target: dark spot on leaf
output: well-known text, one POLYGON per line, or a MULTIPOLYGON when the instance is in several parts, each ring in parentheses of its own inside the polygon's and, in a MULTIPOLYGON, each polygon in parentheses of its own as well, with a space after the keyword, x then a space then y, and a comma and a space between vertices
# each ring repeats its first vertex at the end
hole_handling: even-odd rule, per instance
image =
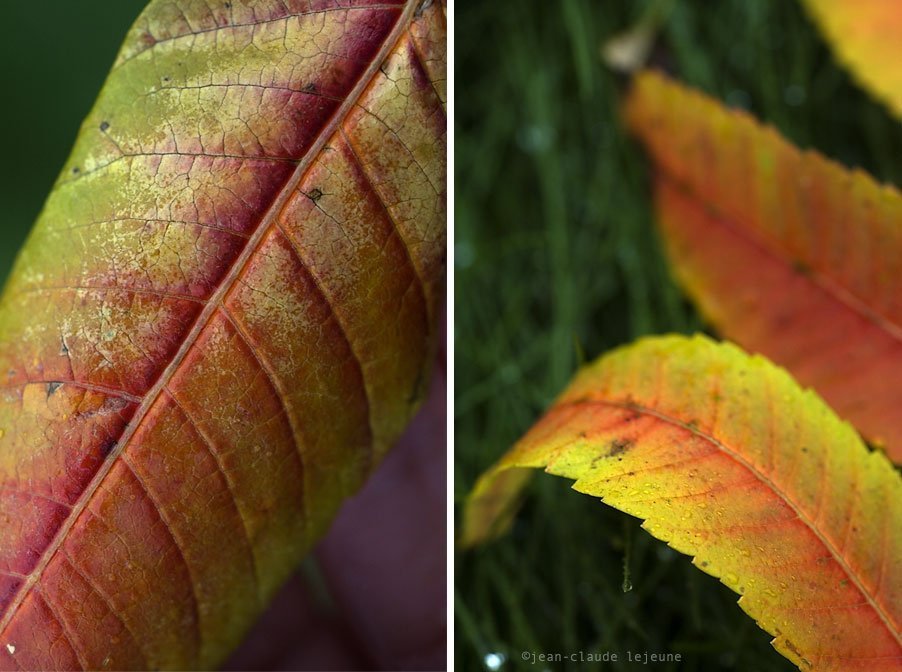
POLYGON ((322 197, 323 193, 320 189, 316 188, 310 191, 307 195, 315 204, 322 197))
POLYGON ((52 395, 62 386, 62 382, 53 381, 47 383, 46 386, 47 396, 48 398, 52 395))
POLYGON ((80 170, 81 169, 77 166, 74 166, 72 169, 72 173, 75 174, 79 174, 80 170))
POLYGON ((807 453, 808 452, 808 448, 803 446, 801 449, 801 450, 803 453, 807 453))
POLYGON ((168 82, 170 81, 170 77, 168 76, 164 76, 162 79, 163 82, 168 82))
POLYGON ((110 125, 108 121, 102 121, 99 128, 101 132, 105 132, 109 129, 110 125))
POLYGON ((784 646, 793 653, 800 659, 801 663, 801 669, 811 669, 811 662, 806 659, 802 656, 800 652, 794 644, 788 639, 784 639, 784 646))
POLYGON ((226 9, 230 9, 231 8, 231 4, 230 2, 226 2, 225 1, 224 6, 226 9))
POLYGON ((793 270, 800 275, 807 276, 811 274, 811 269, 809 265, 802 261, 798 260, 794 260, 792 264, 793 270))
POLYGON ((306 84, 302 89, 303 92, 310 93, 315 93, 317 90, 316 84, 313 82, 309 82, 311 83, 306 84))
POLYGON ((115 447, 117 443, 116 439, 110 437, 103 442, 100 447, 100 453, 103 458, 106 458, 112 452, 115 447))
POLYGON ((627 439, 614 439, 609 446, 608 457, 618 456, 633 447, 634 441, 627 439))

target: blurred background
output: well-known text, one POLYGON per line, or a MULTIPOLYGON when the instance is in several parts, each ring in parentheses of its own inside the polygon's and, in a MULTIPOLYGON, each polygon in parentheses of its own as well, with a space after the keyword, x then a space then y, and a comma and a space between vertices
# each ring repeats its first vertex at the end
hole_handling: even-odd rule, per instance
MULTIPOLYGON (((458 512, 475 479, 529 427, 566 384, 579 363, 644 334, 704 331, 705 326, 670 278, 653 224, 646 159, 636 143, 626 136, 617 110, 625 83, 600 62, 600 44, 632 26, 654 5, 666 11, 651 62, 732 106, 746 109, 804 148, 814 148, 848 166, 858 166, 885 182, 902 185, 902 128, 839 67, 798 1, 776 0, 680 0, 675 2, 564 0, 554 3, 507 3, 460 0, 456 3, 455 238, 455 504, 458 512)), ((521 662, 521 652, 620 652, 621 662, 603 665, 602 670, 795 670, 794 666, 771 648, 768 635, 737 607, 737 595, 639 528, 639 521, 570 491, 566 480, 537 476, 510 536, 483 548, 456 555, 456 665, 463 670, 530 669, 578 669, 591 664, 521 662), (623 661, 627 650, 682 654, 682 663, 642 665, 623 661)))
POLYGON ((80 124, 92 105, 109 70, 126 32, 145 5, 147 0, 81 0, 74 2, 55 1, 38 3, 5 3, 3 9, 4 36, 0 43, 0 62, 4 63, 3 72, 6 103, 0 106, 0 125, 4 130, 4 160, 0 166, 0 178, 4 205, 0 230, 0 277, 5 281, 14 257, 29 231, 74 142, 80 124))

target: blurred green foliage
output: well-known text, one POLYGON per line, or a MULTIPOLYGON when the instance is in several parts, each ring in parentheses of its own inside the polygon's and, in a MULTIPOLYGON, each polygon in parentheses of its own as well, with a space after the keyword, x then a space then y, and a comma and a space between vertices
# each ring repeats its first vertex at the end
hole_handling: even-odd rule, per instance
MULTIPOLYGON (((617 110, 625 82, 607 70, 598 57, 602 42, 636 23, 649 2, 581 0, 515 3, 462 1, 456 2, 455 255, 456 505, 459 509, 475 478, 518 438, 566 384, 582 357, 591 358, 646 333, 693 332, 705 327, 670 279, 653 225, 646 160, 638 146, 626 136, 617 110)), ((504 655, 502 669, 580 669, 580 662, 523 664, 520 653, 620 652, 621 660, 600 669, 711 670, 771 671, 796 669, 769 646, 769 637, 735 604, 738 596, 640 529, 638 521, 569 490, 563 480, 538 476, 510 536, 484 548, 456 555, 456 661, 461 670, 485 669, 486 654, 504 655), (622 661, 628 650, 681 653, 682 663, 644 665, 622 661)), ((814 148, 847 165, 861 167, 885 182, 902 183, 902 128, 841 69, 797 2, 782 0, 673 1, 653 54, 654 63, 733 106, 745 107, 803 147, 814 148)))
POLYGON ((5 102, 0 108, 0 126, 3 130, 5 156, 0 172, 4 205, 0 227, 0 279, 5 280, 15 256, 31 227, 74 142, 78 128, 94 101, 128 29, 145 5, 147 0, 81 0, 77 1, 49 0, 45 2, 7 2, 3 6, 4 38, 0 43, 0 60, 3 64, 5 102))

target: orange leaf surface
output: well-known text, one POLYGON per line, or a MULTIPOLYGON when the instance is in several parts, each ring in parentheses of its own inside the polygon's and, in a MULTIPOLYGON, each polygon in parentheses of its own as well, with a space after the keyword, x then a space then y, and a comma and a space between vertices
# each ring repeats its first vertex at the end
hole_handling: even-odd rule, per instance
POLYGON ((815 153, 802 152, 742 112, 730 110, 655 73, 643 73, 636 79, 626 107, 629 124, 646 146, 656 166, 655 194, 659 223, 676 276, 712 324, 727 337, 784 365, 801 383, 814 387, 835 410, 856 424, 868 438, 883 446, 894 461, 902 462, 902 314, 902 195, 895 188, 880 185, 861 171, 849 171, 815 153))
POLYGON ((444 3, 408 0, 237 0, 214 4, 192 0, 153 0, 132 28, 12 274, 0 307, 0 669, 193 669, 214 667, 229 653, 306 551, 321 536, 343 499, 357 490, 407 424, 424 393, 434 347, 444 270, 445 214, 444 3))
POLYGON ((802 0, 804 4, 837 54, 838 58, 846 64, 861 83, 877 97, 887 104, 895 115, 902 120, 902 70, 899 66, 902 61, 902 4, 895 0, 802 0))
POLYGON ((902 665, 902 566, 902 480, 882 453, 868 451, 852 428, 839 420, 813 392, 803 391, 787 373, 760 356, 749 356, 731 344, 717 344, 704 337, 653 337, 611 353, 581 371, 546 414, 519 443, 477 482, 465 509, 463 543, 475 544, 503 531, 510 522, 513 502, 533 467, 576 481, 572 488, 644 520, 643 527, 679 551, 693 556, 693 563, 742 595, 738 604, 773 636, 773 646, 802 669, 828 671, 899 670, 902 665))

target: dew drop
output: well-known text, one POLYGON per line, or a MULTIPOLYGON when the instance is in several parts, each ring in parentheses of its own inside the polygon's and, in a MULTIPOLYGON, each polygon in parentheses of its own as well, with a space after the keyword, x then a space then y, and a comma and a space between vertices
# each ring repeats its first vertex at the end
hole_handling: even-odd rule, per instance
POLYGON ((494 652, 489 652, 484 657, 484 664, 487 670, 494 672, 500 669, 503 665, 506 659, 505 654, 494 652))

